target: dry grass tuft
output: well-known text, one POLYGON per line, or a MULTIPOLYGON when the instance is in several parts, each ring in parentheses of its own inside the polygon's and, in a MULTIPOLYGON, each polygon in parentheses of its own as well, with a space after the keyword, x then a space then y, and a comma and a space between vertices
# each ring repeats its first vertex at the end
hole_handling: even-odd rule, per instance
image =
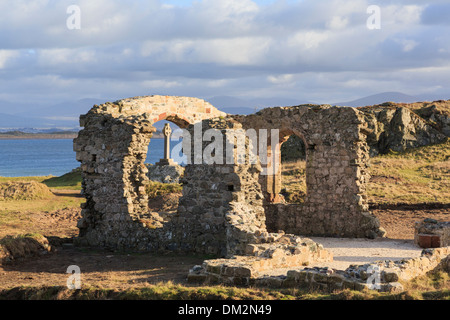
POLYGON ((34 181, 10 181, 8 182, 0 183, 0 201, 17 200, 30 200, 47 199, 52 198, 53 194, 47 186, 41 183, 34 181))

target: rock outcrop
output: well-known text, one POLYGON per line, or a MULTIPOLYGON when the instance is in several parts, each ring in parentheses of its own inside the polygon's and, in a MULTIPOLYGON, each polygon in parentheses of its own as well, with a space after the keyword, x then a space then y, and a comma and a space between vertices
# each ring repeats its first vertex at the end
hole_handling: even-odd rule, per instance
MULTIPOLYGON (((401 103, 388 102, 378 105, 356 108, 364 114, 366 125, 367 142, 370 148, 370 156, 375 156, 379 154, 385 154, 391 151, 403 151, 407 149, 440 143, 450 136, 450 101, 441 100, 433 102, 401 103)), ((300 159, 305 160, 306 156, 304 142, 298 137, 293 135, 281 146, 282 157, 282 161, 295 161, 300 159)))
POLYGON ((450 101, 444 102, 405 104, 399 104, 388 102, 380 105, 358 108, 364 114, 367 125, 367 142, 370 148, 370 156, 388 153, 390 150, 395 151, 403 151, 407 149, 412 148, 435 144, 442 142, 450 135, 450 101))

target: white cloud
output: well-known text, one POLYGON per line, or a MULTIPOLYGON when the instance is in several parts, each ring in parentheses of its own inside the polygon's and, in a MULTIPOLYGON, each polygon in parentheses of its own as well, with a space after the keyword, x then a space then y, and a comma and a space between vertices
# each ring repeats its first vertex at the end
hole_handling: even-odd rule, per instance
POLYGON ((144 87, 153 88, 171 88, 181 86, 182 84, 177 81, 173 81, 157 80, 146 80, 148 81, 143 81, 141 85, 144 87))
POLYGON ((270 83, 277 84, 286 84, 292 82, 293 78, 294 80, 294 75, 290 74, 285 74, 281 75, 273 76, 272 75, 267 78, 270 83))
POLYGON ((303 32, 305 31, 301 31, 289 37, 287 44, 291 48, 302 50, 306 49, 308 50, 317 48, 323 42, 329 38, 329 34, 327 31, 323 32, 311 31, 303 32))
POLYGON ((20 55, 18 51, 10 50, 0 50, 0 69, 6 68, 5 67, 10 60, 20 55))
POLYGON ((341 29, 345 28, 348 24, 349 21, 348 18, 346 18, 338 16, 334 16, 328 24, 327 22, 327 26, 331 29, 341 29))
POLYGON ((405 52, 409 52, 413 50, 419 43, 413 40, 402 40, 401 43, 403 46, 403 51, 405 52))

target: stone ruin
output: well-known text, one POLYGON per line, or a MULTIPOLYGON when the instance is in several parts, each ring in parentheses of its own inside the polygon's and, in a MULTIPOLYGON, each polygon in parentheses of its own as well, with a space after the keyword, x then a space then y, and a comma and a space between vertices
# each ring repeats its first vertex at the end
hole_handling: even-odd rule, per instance
MULTIPOLYGON (((333 256, 320 245, 305 237, 318 236, 373 238, 385 235, 378 219, 369 212, 365 193, 368 180, 367 162, 369 158, 366 140, 367 129, 361 112, 351 107, 333 107, 329 105, 308 105, 268 108, 251 115, 230 115, 220 111, 204 100, 186 97, 158 96, 147 96, 126 99, 93 107, 87 114, 80 117, 80 126, 84 127, 74 141, 77 160, 81 162, 82 178, 82 192, 87 201, 82 206, 82 219, 78 222, 79 234, 77 242, 83 245, 107 247, 116 250, 163 252, 169 251, 208 254, 223 258, 249 257, 244 264, 260 265, 259 269, 307 265, 311 261, 331 261, 333 256), (203 137, 207 130, 213 128, 224 134, 223 146, 231 144, 240 138, 244 138, 246 151, 254 147, 245 132, 278 129, 278 136, 275 140, 272 135, 263 136, 267 147, 267 157, 273 160, 280 155, 280 147, 292 134, 300 137, 306 147, 306 173, 307 195, 303 204, 288 204, 280 202, 281 168, 273 167, 274 161, 250 161, 248 152, 243 156, 232 153, 233 161, 218 161, 208 163, 193 153, 190 163, 186 165, 183 180, 183 194, 180 199, 177 213, 170 217, 165 217, 163 223, 154 223, 154 217, 148 211, 148 198, 146 191, 148 179, 145 161, 150 140, 155 129, 152 124, 167 119, 190 133, 203 137)), ((208 140, 196 145, 192 139, 183 143, 183 150, 204 151, 211 147, 208 140)), ((222 155, 213 155, 219 160, 222 155)))

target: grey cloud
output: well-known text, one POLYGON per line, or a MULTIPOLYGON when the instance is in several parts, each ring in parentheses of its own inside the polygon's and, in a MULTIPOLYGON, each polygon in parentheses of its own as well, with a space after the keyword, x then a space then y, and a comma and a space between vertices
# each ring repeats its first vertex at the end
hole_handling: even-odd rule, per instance
POLYGON ((422 14, 421 19, 421 23, 428 25, 450 25, 450 3, 439 3, 437 4, 431 4, 426 7, 422 14))
POLYGON ((381 30, 368 30, 365 24, 368 16, 365 10, 372 1, 319 1, 307 0, 294 3, 279 0, 262 8, 248 1, 235 1, 235 7, 226 8, 223 0, 198 1, 189 7, 163 7, 160 1, 122 1, 118 0, 78 1, 82 11, 82 30, 68 30, 65 25, 67 5, 74 3, 70 0, 52 1, 45 7, 40 7, 29 1, 28 13, 19 11, 19 5, 28 2, 16 0, 9 3, 9 12, 5 11, 6 5, 0 3, 0 49, 18 50, 18 56, 6 59, 0 72, 1 96, 43 100, 107 96, 116 97, 157 93, 206 97, 214 95, 259 96, 273 96, 278 95, 303 98, 307 100, 343 101, 391 89, 420 91, 420 88, 449 87, 448 81, 441 74, 433 80, 423 68, 441 68, 449 64, 450 44, 445 14, 440 11, 450 12, 443 1, 428 2, 417 25, 398 16, 404 4, 423 6, 423 1, 379 1, 385 21, 381 30), (286 82, 268 81, 287 78, 286 82))

